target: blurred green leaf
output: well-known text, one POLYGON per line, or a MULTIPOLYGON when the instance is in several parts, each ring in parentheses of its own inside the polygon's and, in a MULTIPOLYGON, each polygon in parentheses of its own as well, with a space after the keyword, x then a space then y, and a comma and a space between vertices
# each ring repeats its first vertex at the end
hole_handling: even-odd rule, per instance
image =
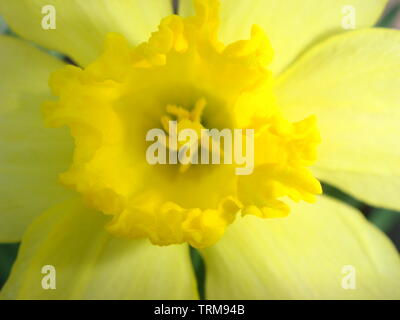
POLYGON ((400 223, 400 213, 395 211, 388 210, 379 208, 374 208, 369 206, 338 189, 332 186, 325 183, 322 183, 324 194, 332 197, 342 201, 362 211, 368 218, 368 220, 384 232, 387 233, 393 229, 395 225, 400 223))
POLYGON ((0 288, 2 287, 7 279, 11 269, 12 265, 14 262, 16 258, 19 246, 19 244, 0 244, 0 288))
POLYGON ((398 4, 396 5, 384 15, 380 21, 377 26, 380 27, 384 27, 389 28, 393 26, 394 22, 398 12, 400 12, 400 4, 398 4))
POLYGON ((205 298, 205 264, 203 259, 198 251, 199 250, 193 249, 195 248, 190 247, 190 255, 192 263, 194 269, 197 282, 200 299, 204 300, 205 298))
POLYGON ((4 19, 0 16, 0 34, 3 33, 5 33, 7 29, 7 25, 4 19))
MULTIPOLYGON (((52 50, 46 50, 44 49, 46 52, 55 57, 61 60, 64 60, 65 56, 62 54, 56 51, 52 50)), ((42 47, 41 49, 43 50, 42 47)))
POLYGON ((387 233, 389 232, 393 229, 396 224, 400 223, 400 213, 395 211, 388 210, 379 208, 374 208, 371 213, 368 220, 384 232, 387 233))
POLYGON ((340 190, 328 184, 324 183, 322 183, 323 192, 324 194, 340 200, 347 203, 349 205, 359 209, 363 207, 363 203, 354 198, 340 190))

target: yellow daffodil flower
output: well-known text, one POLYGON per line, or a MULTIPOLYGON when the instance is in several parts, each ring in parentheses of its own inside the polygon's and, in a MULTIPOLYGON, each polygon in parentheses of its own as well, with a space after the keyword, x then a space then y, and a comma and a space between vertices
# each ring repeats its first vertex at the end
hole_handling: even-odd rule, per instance
MULTIPOLYGON (((24 38, 67 55, 79 66, 68 65, 21 40, 5 36, 0 37, 0 78, 1 207, 0 242, 22 241, 19 255, 1 295, 5 299, 197 299, 198 292, 189 254, 189 245, 200 250, 207 267, 206 299, 400 299, 400 258, 393 244, 355 209, 322 195, 319 180, 326 181, 372 205, 399 210, 400 161, 400 31, 369 28, 376 22, 386 4, 385 0, 351 0, 357 16, 357 30, 345 32, 341 23, 342 10, 348 1, 336 0, 219 0, 180 0, 178 15, 172 15, 172 3, 165 0, 0 0, 0 12, 14 31, 24 38), (149 164, 146 160, 146 132, 153 128, 167 129, 170 120, 176 121, 178 130, 191 129, 198 133, 205 129, 254 129, 254 171, 248 175, 237 175, 234 165, 149 164), (57 287, 47 291, 41 286, 43 266, 53 266, 57 273, 57 287), (40 22, 46 5, 54 6, 57 18, 55 28, 45 30, 40 22), (344 283, 349 266, 354 272, 353 287, 347 287, 344 283)), ((166 143, 169 152, 177 148, 166 143)))

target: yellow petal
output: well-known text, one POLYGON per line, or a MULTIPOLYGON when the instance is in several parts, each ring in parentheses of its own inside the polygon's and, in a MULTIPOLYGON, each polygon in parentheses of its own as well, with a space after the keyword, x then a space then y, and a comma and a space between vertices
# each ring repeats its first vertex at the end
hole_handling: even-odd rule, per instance
POLYGON ((301 119, 310 114, 317 116, 322 142, 319 148, 318 160, 314 170, 317 177, 328 182, 373 205, 394 209, 400 209, 400 198, 398 194, 400 183, 400 70, 400 32, 396 30, 382 29, 366 29, 337 36, 322 43, 310 51, 280 78, 277 90, 278 102, 290 120, 301 119))
POLYGON ((55 207, 38 218, 28 230, 23 239, 19 254, 10 276, 2 292, 1 299, 191 299, 197 297, 188 249, 187 245, 177 245, 165 247, 152 246, 147 240, 127 240, 114 238, 104 230, 104 224, 107 220, 106 216, 86 209, 79 200, 73 200, 55 207), (43 277, 48 276, 44 281, 49 286, 54 285, 51 279, 52 271, 42 274, 43 266, 53 266, 55 270, 55 289, 42 289, 43 277))
MULTIPOLYGON (((271 69, 277 73, 281 71, 297 58, 302 52, 316 42, 330 35, 346 31, 342 26, 342 19, 345 23, 350 12, 347 6, 351 5, 355 9, 356 28, 371 26, 376 22, 385 6, 387 0, 354 0, 350 1, 344 0, 283 0, 221 0, 221 38, 225 43, 240 39, 247 38, 253 23, 261 26, 267 34, 275 51, 275 57, 271 69)), ((180 5, 180 14, 187 16, 193 13, 192 0, 181 0, 180 5)))
POLYGON ((212 247, 203 251, 207 269, 206 297, 210 299, 400 299, 400 259, 396 250, 386 236, 366 221, 359 212, 343 204, 322 196, 316 204, 302 204, 294 206, 293 213, 288 218, 262 220, 251 216, 246 216, 229 228, 222 240, 212 247))
POLYGON ((151 32, 155 30, 161 18, 172 13, 171 2, 163 0, 68 0, 22 0, 16 1, 0 0, 0 15, 3 15, 7 22, 16 33, 47 48, 59 51, 67 55, 80 64, 85 65, 95 59, 101 51, 106 33, 111 32, 117 32, 122 34, 134 44, 147 40, 151 32), (49 14, 53 11, 43 7, 51 5, 55 10, 55 29, 43 30, 42 21, 47 26, 51 22, 49 14))
POLYGON ((66 130, 54 130, 46 129, 41 115, 40 104, 51 96, 47 83, 50 72, 60 68, 63 64, 50 56, 19 40, 0 35, 0 181, 0 242, 8 242, 19 241, 27 225, 45 209, 70 196, 69 192, 58 183, 58 174, 67 168, 70 161, 72 149, 72 142, 66 130))

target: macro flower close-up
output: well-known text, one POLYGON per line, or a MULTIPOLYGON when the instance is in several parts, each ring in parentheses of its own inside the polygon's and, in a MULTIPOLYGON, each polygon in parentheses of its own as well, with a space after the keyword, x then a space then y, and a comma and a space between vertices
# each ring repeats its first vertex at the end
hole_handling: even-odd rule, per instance
POLYGON ((24 299, 212 300, 333 299, 400 299, 400 258, 395 237, 388 233, 400 219, 400 133, 400 31, 392 28, 400 3, 383 0, 65 0, 0 0, 0 17, 4 19, 5 31, 0 37, 0 242, 15 252, 1 289, 2 249, 0 245, 0 298, 5 300, 24 299))

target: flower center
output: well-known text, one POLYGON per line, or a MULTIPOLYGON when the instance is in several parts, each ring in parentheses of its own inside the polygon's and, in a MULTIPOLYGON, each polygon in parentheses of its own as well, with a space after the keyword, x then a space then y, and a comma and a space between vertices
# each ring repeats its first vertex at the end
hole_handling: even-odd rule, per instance
MULTIPOLYGON (((168 115, 162 116, 161 121, 163 127, 166 132, 170 132, 171 128, 170 124, 177 120, 175 136, 179 136, 182 131, 189 129, 196 133, 197 141, 191 141, 190 140, 191 144, 187 144, 187 142, 179 140, 172 144, 173 145, 167 143, 167 147, 173 152, 175 152, 177 156, 180 151, 186 153, 186 150, 192 150, 195 144, 197 149, 202 147, 201 142, 202 131, 204 128, 201 123, 201 117, 206 104, 205 98, 201 98, 196 102, 195 106, 192 111, 190 111, 179 106, 173 105, 168 105, 166 109, 168 115)), ((189 163, 181 164, 180 167, 180 172, 183 173, 187 171, 190 166, 190 161, 189 163)))
MULTIPOLYGON (((315 118, 311 117, 296 123, 285 121, 274 99, 272 74, 266 67, 272 59, 272 50, 262 30, 256 26, 252 29, 250 39, 236 42, 226 46, 217 40, 218 22, 218 2, 214 0, 195 1, 197 16, 184 18, 173 15, 162 20, 158 30, 148 41, 132 49, 122 36, 109 34, 103 54, 85 69, 69 66, 51 75, 50 85, 58 101, 45 103, 44 113, 47 124, 54 127, 69 125, 76 144, 73 162, 69 170, 61 175, 61 182, 80 193, 89 206, 111 216, 107 230, 115 235, 130 238, 149 238, 154 244, 166 245, 186 242, 195 247, 207 247, 217 242, 239 213, 256 215, 262 218, 285 217, 290 211, 286 199, 313 201, 315 194, 321 193, 320 185, 307 168, 315 161, 316 147, 320 141, 315 118), (246 176, 237 175, 233 165, 150 164, 145 157, 150 143, 146 139, 147 132, 156 127, 169 134, 170 122, 176 122, 177 133, 189 128, 197 134, 198 149, 208 149, 201 143, 202 129, 231 129, 254 130, 254 172, 246 176)), ((175 151, 188 143, 182 140, 175 145, 165 141, 168 151, 175 151)), ((249 143, 244 134, 237 137, 245 151, 249 143)))

